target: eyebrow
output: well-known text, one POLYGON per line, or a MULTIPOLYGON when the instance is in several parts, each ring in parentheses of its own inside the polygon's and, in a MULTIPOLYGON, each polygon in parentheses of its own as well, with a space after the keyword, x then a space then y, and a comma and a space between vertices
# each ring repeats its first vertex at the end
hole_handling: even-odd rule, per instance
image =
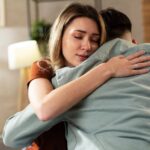
MULTIPOLYGON (((75 29, 75 31, 83 33, 88 33, 86 31, 77 29, 76 31, 75 29)), ((98 33, 92 33, 92 35, 96 36, 100 36, 100 34, 98 33)))

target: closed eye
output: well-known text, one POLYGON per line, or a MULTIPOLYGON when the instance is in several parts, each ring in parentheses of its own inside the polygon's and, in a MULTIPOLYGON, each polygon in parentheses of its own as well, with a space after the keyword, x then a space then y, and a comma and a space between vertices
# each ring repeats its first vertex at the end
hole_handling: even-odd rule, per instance
POLYGON ((100 42, 100 38, 98 37, 95 37, 91 38, 91 41, 95 43, 99 43, 100 42))
POLYGON ((74 36, 74 38, 78 39, 82 39, 82 36, 74 36))

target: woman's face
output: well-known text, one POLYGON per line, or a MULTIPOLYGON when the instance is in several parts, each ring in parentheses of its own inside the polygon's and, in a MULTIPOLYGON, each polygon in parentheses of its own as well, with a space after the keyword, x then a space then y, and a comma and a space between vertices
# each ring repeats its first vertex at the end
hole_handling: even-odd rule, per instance
POLYGON ((92 19, 85 17, 81 17, 74 19, 67 27, 64 32, 64 34, 62 40, 62 52, 66 62, 66 66, 76 66, 78 65, 85 60, 98 48, 100 39, 100 35, 97 24, 92 19))

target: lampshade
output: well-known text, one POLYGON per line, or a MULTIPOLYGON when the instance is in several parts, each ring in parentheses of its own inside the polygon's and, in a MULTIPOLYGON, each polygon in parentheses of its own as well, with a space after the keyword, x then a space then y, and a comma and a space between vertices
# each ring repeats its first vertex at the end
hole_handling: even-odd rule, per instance
POLYGON ((30 41, 25 41, 12 44, 8 46, 8 61, 9 69, 17 69, 24 68, 29 66, 35 61, 41 58, 41 57, 38 46, 37 42, 34 40, 28 40, 30 41))

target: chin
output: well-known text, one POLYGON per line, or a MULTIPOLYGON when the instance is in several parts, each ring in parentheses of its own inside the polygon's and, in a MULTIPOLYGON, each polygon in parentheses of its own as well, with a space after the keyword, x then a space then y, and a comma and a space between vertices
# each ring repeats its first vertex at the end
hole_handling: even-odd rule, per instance
POLYGON ((71 67, 75 67, 81 64, 83 61, 75 61, 73 62, 71 64, 71 62, 66 65, 67 66, 71 67))

